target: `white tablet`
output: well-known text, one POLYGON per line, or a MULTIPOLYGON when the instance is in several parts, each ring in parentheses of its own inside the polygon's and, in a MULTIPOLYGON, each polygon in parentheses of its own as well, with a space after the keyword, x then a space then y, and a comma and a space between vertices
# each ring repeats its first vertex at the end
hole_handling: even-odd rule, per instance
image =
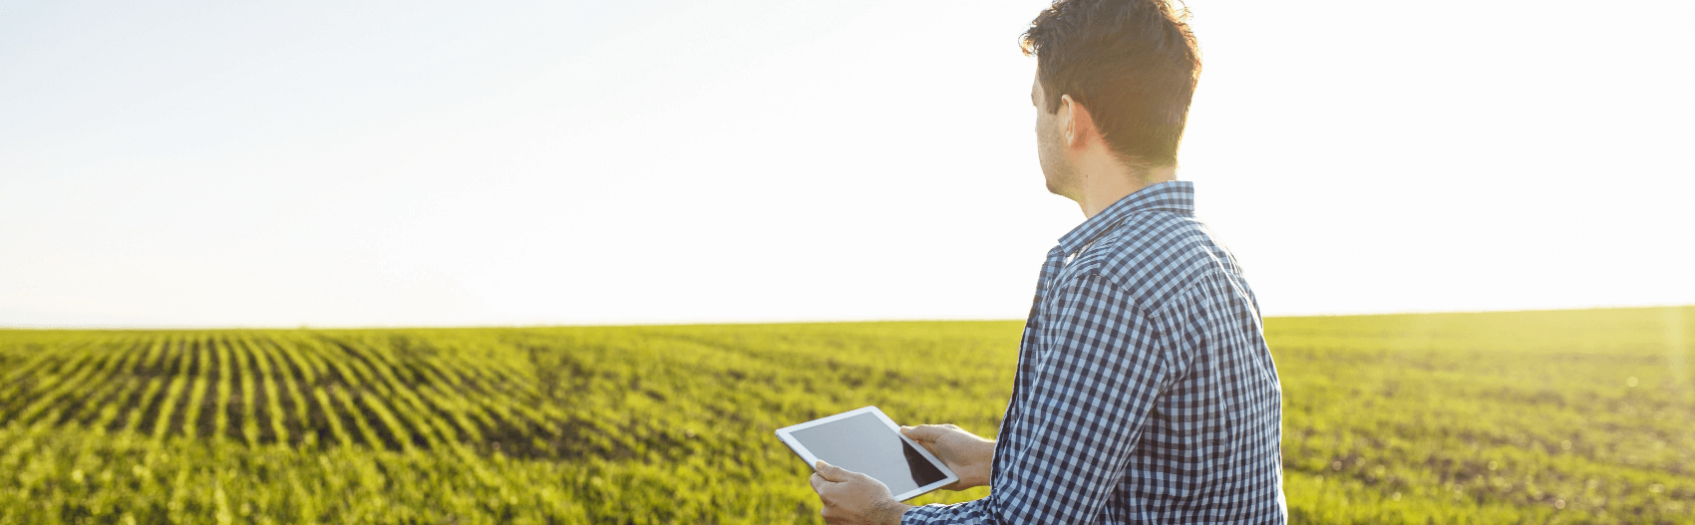
POLYGON ((775 434, 813 468, 820 459, 832 465, 871 476, 886 485, 897 500, 907 500, 956 482, 959 478, 924 447, 901 435, 898 426, 874 405, 779 429, 775 434))

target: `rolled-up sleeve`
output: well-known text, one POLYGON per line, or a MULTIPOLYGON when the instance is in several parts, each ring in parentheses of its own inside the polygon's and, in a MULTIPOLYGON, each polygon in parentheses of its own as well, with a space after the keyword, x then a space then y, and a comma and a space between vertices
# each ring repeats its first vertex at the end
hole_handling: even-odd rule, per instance
POLYGON ((989 497, 955 505, 929 505, 908 510, 901 524, 1088 524, 1097 522, 1124 472, 1150 412, 1170 376, 1162 339, 1151 321, 1125 291, 1103 277, 1083 274, 1056 288, 1047 305, 1034 350, 1025 355, 1033 364, 1004 426, 989 497))

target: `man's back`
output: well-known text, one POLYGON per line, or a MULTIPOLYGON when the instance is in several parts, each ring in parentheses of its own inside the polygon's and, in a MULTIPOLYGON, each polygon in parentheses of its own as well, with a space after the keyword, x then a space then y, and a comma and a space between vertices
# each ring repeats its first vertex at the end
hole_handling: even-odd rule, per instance
POLYGON ((959 505, 922 507, 906 513, 902 523, 1282 523, 1285 519, 1281 489, 1280 440, 1280 392, 1275 369, 1263 338, 1256 302, 1232 256, 1192 216, 1192 187, 1186 181, 1153 185, 1115 203, 1068 234, 1050 255, 1024 335, 1015 389, 994 450, 991 497, 959 505))
POLYGON ((1191 213, 1186 183, 1166 183, 1142 191, 1184 194, 1182 201, 1132 212, 1061 273, 1059 281, 1096 274, 1125 292, 1159 333, 1152 348, 1121 348, 1124 352, 1161 352, 1167 367, 1164 385, 1153 402, 1114 495, 1105 523, 1242 521, 1262 524, 1260 517, 1282 514, 1281 506, 1280 389, 1276 371, 1265 342, 1257 302, 1234 258, 1191 213), (1180 193, 1160 186, 1183 186, 1180 193), (1262 509, 1243 503, 1262 502, 1262 509))

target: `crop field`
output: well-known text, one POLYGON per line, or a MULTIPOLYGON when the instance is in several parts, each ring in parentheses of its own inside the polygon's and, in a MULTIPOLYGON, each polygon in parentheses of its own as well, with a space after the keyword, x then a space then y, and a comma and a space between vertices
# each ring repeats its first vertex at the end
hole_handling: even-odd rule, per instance
MULTIPOLYGON (((951 422, 992 437, 1010 392, 1021 322, 892 322, 886 323, 354 330, 86 331, 0 330, 0 523, 821 523, 804 465, 771 435, 776 428, 860 406, 877 405, 902 424, 951 422)), ((1266 330, 1283 384, 1285 488, 1293 523, 1695 523, 1695 307, 1569 311, 1267 319, 1266 330)), ((964 501, 987 495, 981 489, 927 494, 911 503, 964 501)))

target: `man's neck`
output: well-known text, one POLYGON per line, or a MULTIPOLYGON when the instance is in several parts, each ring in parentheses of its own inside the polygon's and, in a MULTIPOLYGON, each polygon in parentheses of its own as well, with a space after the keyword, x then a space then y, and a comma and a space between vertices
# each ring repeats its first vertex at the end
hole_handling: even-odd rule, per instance
POLYGON ((1120 165, 1086 172, 1081 179, 1082 195, 1077 201, 1086 218, 1092 218, 1107 207, 1127 196, 1149 186, 1163 182, 1176 180, 1176 166, 1155 168, 1134 172, 1120 165))

